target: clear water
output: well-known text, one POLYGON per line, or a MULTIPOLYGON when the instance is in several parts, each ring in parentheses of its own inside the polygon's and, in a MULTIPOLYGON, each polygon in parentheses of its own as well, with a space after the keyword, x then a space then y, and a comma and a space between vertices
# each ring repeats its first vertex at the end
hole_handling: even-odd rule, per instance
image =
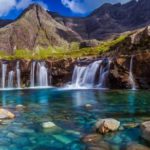
MULTIPOLYGON (((85 150, 89 146, 81 141, 81 137, 87 134, 95 133, 94 129, 94 125, 97 119, 102 118, 107 118, 111 117, 120 120, 122 125, 132 122, 139 123, 150 119, 150 91, 124 91, 120 90, 116 91, 106 90, 107 91, 93 90, 72 90, 50 89, 39 89, 33 90, 29 90, 20 90, 4 91, 0 91, 0 105, 12 111, 17 117, 13 120, 6 120, 1 123, 0 128, 0 150, 85 150), (42 122, 52 121, 59 127, 51 129, 42 129, 42 122), (27 107, 24 111, 16 110, 16 104, 21 104, 27 107), (92 104, 92 108, 88 109, 85 106, 85 104, 92 104)), ((140 131, 139 126, 135 128, 125 128, 124 130, 103 136, 103 140, 109 143, 113 150, 121 149, 127 144, 131 142, 136 142, 148 145, 140 136, 140 131)))

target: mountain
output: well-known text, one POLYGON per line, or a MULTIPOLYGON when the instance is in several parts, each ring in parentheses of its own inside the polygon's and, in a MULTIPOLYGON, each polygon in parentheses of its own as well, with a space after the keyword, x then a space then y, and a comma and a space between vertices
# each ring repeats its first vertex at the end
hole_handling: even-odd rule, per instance
POLYGON ((0 19, 0 28, 12 22, 14 20, 4 20, 0 19))
POLYGON ((52 17, 49 13, 48 13, 41 7, 39 5, 33 4, 28 7, 15 21, 2 28, 0 28, 0 50, 4 50, 11 54, 15 49, 31 49, 29 50, 35 49, 39 47, 43 47, 46 48, 51 45, 54 46, 58 46, 67 45, 69 42, 74 41, 79 41, 79 38, 77 34, 69 28, 64 26, 57 22, 52 17))
POLYGON ((137 1, 133 0, 128 3, 124 4, 123 5, 119 3, 114 5, 110 4, 105 4, 96 10, 90 15, 84 18, 77 18, 63 17, 56 13, 46 11, 37 4, 33 4, 22 13, 16 20, 9 24, 1 28, 0 29, 0 50, 4 50, 8 52, 8 53, 12 53, 14 49, 31 49, 29 50, 35 49, 41 47, 47 48, 49 46, 68 46, 70 42, 75 41, 81 42, 83 40, 95 39, 99 40, 103 40, 116 37, 121 33, 134 30, 138 28, 141 28, 150 24, 150 0, 141 0, 137 1))

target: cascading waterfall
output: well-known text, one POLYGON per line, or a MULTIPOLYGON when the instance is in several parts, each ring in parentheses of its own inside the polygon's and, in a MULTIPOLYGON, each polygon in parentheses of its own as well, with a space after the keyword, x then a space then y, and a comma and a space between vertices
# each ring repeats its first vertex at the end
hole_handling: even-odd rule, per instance
POLYGON ((21 86, 21 78, 20 65, 19 60, 16 65, 16 69, 17 81, 17 88, 20 88, 21 86))
POLYGON ((110 65, 111 61, 107 59, 105 59, 103 60, 104 64, 105 65, 101 64, 99 76, 99 82, 97 87, 105 88, 108 86, 106 85, 109 73, 110 65))
POLYGON ((5 88, 6 78, 7 68, 7 64, 2 64, 2 88, 5 88))
POLYGON ((132 90, 136 90, 136 85, 133 73, 133 62, 134 56, 131 56, 130 64, 129 75, 129 79, 132 89, 132 90))
POLYGON ((35 85, 35 72, 36 62, 34 60, 31 65, 30 79, 30 87, 34 87, 35 85))
POLYGON ((14 73, 15 75, 14 71, 10 71, 8 75, 8 88, 13 88, 14 86, 14 73))
POLYGON ((82 82, 84 74, 87 68, 88 67, 85 67, 75 66, 73 73, 72 80, 72 86, 76 87, 77 88, 81 87, 82 86, 82 82))
POLYGON ((109 72, 110 65, 110 61, 106 59, 102 60, 96 61, 86 66, 80 66, 76 65, 73 72, 72 81, 71 86, 70 84, 69 88, 90 88, 97 87, 102 88, 106 87, 106 82, 109 72), (97 83, 95 83, 97 76, 98 73, 99 75, 99 82, 97 83))
POLYGON ((43 62, 38 62, 37 67, 37 80, 38 86, 43 87, 47 87, 48 85, 48 71, 46 67, 45 68, 45 63, 43 62))

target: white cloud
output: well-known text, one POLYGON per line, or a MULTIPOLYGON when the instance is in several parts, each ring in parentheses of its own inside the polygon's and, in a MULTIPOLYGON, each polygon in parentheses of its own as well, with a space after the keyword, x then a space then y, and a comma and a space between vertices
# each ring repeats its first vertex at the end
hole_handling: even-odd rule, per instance
POLYGON ((40 5, 45 9, 47 10, 48 9, 47 5, 39 0, 40 1, 34 0, 21 0, 17 3, 16 8, 19 9, 23 9, 27 8, 30 4, 36 3, 40 5))
POLYGON ((15 8, 16 4, 16 0, 0 0, 0 17, 6 15, 7 15, 7 14, 11 9, 15 8))
POLYGON ((105 3, 116 3, 120 2, 124 3, 130 0, 61 0, 62 4, 66 7, 70 9, 71 11, 75 13, 79 13, 83 14, 88 13, 99 7, 101 7, 99 6, 105 3))
POLYGON ((30 4, 35 3, 39 4, 40 5, 47 10, 48 9, 47 5, 39 0, 18 0, 20 1, 16 0, 0 0, 0 17, 7 15, 12 9, 22 10, 28 7, 30 4))
POLYGON ((33 3, 33 1, 31 0, 21 0, 17 3, 16 8, 19 9, 24 9, 29 6, 29 5, 33 3))

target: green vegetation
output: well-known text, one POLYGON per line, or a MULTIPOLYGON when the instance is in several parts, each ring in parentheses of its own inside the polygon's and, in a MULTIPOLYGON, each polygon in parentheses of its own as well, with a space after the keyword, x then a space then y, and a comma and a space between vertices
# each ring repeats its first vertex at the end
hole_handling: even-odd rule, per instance
POLYGON ((128 35, 123 35, 113 40, 109 41, 102 42, 99 46, 95 47, 79 48, 79 43, 74 42, 70 44, 69 48, 54 47, 50 47, 46 49, 41 49, 32 51, 26 50, 16 50, 13 55, 9 56, 4 53, 5 52, 0 52, 0 58, 3 59, 11 60, 14 59, 31 59, 38 60, 51 58, 52 59, 72 58, 77 58, 87 56, 97 56, 110 50, 111 47, 123 41, 128 35))

